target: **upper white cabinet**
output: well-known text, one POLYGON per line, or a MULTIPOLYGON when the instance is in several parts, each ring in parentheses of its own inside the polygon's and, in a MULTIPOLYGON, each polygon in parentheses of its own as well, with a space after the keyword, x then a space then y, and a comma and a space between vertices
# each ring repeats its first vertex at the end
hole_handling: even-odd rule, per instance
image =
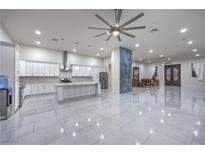
MULTIPOLYGON (((31 62, 26 62, 25 65, 26 70, 25 75, 26 76, 33 76, 33 63, 31 62)), ((21 67, 20 66, 20 68, 21 68, 21 67)), ((21 73, 21 70, 20 71, 21 73)))
POLYGON ((25 76, 26 74, 26 62, 24 61, 20 61, 20 76, 25 76))
POLYGON ((36 62, 26 61, 20 61, 20 76, 59 76, 59 64, 45 63, 36 62))
POLYGON ((98 82, 99 80, 99 73, 102 72, 106 72, 106 70, 107 72, 106 67, 94 66, 86 66, 76 65, 72 65, 72 76, 84 77, 88 76, 92 77, 94 81, 98 82))

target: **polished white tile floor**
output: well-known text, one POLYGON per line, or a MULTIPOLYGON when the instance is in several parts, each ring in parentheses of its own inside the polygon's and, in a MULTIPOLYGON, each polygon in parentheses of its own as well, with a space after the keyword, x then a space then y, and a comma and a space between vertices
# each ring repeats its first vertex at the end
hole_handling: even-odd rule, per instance
POLYGON ((54 95, 46 95, 27 97, 24 102, 23 107, 13 116, 8 120, 4 121, 0 121, 0 144, 135 144, 169 144, 205 144, 205 90, 197 88, 161 87, 159 88, 133 88, 133 93, 122 94, 120 95, 111 93, 110 91, 104 91, 102 96, 85 98, 77 100, 68 100, 63 103, 59 104, 55 101, 54 95))

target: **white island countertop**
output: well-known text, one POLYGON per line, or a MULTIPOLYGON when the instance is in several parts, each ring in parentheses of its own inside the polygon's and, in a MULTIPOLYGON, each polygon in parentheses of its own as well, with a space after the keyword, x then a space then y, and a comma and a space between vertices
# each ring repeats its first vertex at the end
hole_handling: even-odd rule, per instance
POLYGON ((65 99, 69 98, 73 98, 85 96, 92 95, 99 95, 101 92, 100 83, 96 82, 74 82, 70 83, 56 83, 55 85, 56 97, 58 102, 60 102, 64 100, 65 99))
POLYGON ((59 86, 60 87, 65 86, 78 85, 86 85, 99 84, 98 82, 73 82, 69 83, 58 83, 54 85, 58 87, 59 86))

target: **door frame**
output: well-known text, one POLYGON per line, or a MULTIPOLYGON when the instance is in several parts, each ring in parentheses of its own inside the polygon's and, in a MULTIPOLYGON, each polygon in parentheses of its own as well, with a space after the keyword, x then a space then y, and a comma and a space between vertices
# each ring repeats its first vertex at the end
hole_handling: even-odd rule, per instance
POLYGON ((165 86, 181 86, 181 64, 172 64, 168 65, 164 65, 164 82, 165 86), (180 71, 179 75, 179 79, 178 83, 174 81, 172 81, 173 77, 173 70, 174 66, 177 66, 179 69, 179 73, 180 71), (170 67, 171 69, 171 81, 170 82, 166 80, 166 67, 170 67))
POLYGON ((137 77, 139 81, 140 69, 139 67, 133 67, 133 76, 132 74, 133 78, 132 76, 133 80, 137 80, 135 79, 134 78, 134 71, 137 70, 138 70, 138 76, 137 77))

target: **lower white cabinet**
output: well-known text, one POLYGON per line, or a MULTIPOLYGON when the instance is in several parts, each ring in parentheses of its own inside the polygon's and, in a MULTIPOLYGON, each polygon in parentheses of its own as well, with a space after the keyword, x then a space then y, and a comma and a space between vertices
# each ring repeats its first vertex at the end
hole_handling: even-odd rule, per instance
POLYGON ((44 94, 48 93, 52 93, 56 92, 54 90, 54 84, 50 83, 44 83, 46 84, 42 83, 37 83, 39 84, 27 84, 25 85, 25 89, 23 91, 23 97, 30 95, 44 94))

